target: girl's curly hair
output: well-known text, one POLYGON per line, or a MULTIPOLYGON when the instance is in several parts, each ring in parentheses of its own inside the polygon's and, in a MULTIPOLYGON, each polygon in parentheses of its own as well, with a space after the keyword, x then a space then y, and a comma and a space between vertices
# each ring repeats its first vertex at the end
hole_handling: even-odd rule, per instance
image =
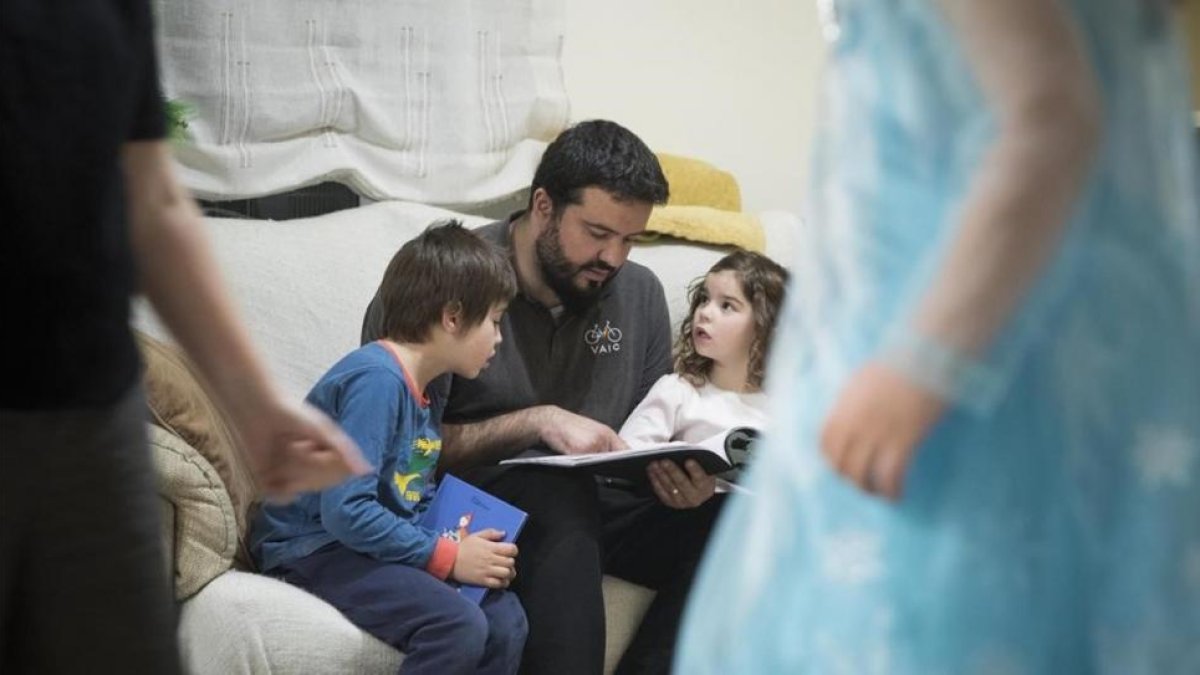
POLYGON ((695 386, 702 386, 707 382, 713 364, 712 360, 697 353, 692 337, 694 318, 697 309, 705 299, 704 282, 708 275, 726 271, 734 271, 752 310, 755 337, 750 350, 747 378, 747 384, 756 389, 762 388, 767 357, 789 277, 788 271, 767 256, 744 250, 738 250, 719 260, 704 276, 693 281, 689 288, 689 311, 682 321, 675 345, 674 369, 676 373, 695 386))

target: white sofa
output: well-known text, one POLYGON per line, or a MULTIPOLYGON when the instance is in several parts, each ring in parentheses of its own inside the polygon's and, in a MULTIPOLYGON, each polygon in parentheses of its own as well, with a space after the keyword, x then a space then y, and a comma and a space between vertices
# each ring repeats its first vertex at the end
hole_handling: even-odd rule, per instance
MULTIPOLYGON (((487 222, 487 218, 463 215, 427 206, 397 202, 384 202, 315 218, 282 222, 227 219, 209 219, 210 240, 227 284, 271 369, 290 393, 299 399, 332 363, 358 345, 362 315, 391 256, 401 244, 436 219, 459 216, 469 227, 487 222)), ((238 569, 234 561, 239 522, 227 515, 198 528, 187 501, 172 495, 167 478, 160 476, 163 505, 181 609, 179 632, 186 666, 194 674, 275 673, 394 673, 403 655, 360 631, 325 602, 283 583, 238 569), (203 535, 218 543, 205 549, 202 575, 196 577, 192 541, 203 535)), ((666 239, 636 246, 630 257, 657 272, 666 289, 673 325, 677 325, 686 309, 686 286, 727 251, 723 248, 666 239)), ((606 672, 611 672, 652 596, 648 590, 610 577, 604 586, 609 629, 606 672)), ((162 474, 183 470, 195 472, 197 489, 220 502, 212 510, 226 514, 219 477, 182 439, 154 426, 150 436, 162 474)), ((768 254, 787 264, 799 231, 799 221, 788 213, 772 212, 759 215, 766 229, 768 254)), ((147 306, 138 304, 135 323, 142 332, 165 339, 164 332, 147 306)))

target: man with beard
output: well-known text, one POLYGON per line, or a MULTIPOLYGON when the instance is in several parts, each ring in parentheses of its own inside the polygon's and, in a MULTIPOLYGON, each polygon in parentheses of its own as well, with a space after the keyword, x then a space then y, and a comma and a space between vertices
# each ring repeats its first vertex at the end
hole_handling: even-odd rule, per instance
MULTIPOLYGON (((565 130, 546 150, 536 172, 527 209, 476 231, 510 253, 520 288, 502 322, 503 340, 489 368, 476 380, 455 379, 440 384, 450 387, 443 428, 443 459, 452 468, 490 492, 530 513, 522 534, 514 589, 525 607, 531 625, 521 672, 558 675, 600 673, 604 662, 605 630, 601 578, 607 572, 658 591, 619 667, 618 672, 668 673, 679 620, 690 582, 721 500, 713 497, 714 481, 695 466, 686 471, 667 461, 650 469, 654 496, 642 495, 583 473, 495 465, 496 461, 529 452, 587 453, 624 448, 615 431, 659 377, 671 371, 671 334, 663 287, 650 270, 626 260, 634 238, 644 231, 653 205, 667 201, 668 187, 655 155, 633 133, 610 121, 589 121, 565 130)), ((364 320, 363 341, 378 338, 383 317, 374 300, 364 320)))

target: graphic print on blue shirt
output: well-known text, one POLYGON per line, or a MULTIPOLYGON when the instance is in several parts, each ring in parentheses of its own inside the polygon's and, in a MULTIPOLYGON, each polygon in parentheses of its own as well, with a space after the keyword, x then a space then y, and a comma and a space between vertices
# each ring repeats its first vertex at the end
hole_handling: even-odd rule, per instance
POLYGON ((420 435, 413 439, 408 455, 407 470, 403 472, 398 468, 393 473, 393 482, 398 492, 398 498, 414 507, 423 500, 432 484, 427 478, 432 475, 436 467, 442 444, 440 438, 420 435))

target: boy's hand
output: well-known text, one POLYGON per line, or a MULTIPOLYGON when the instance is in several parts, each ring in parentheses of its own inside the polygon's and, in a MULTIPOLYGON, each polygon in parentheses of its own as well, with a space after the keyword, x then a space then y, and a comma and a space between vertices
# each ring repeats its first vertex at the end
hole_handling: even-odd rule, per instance
POLYGON ((517 549, 515 544, 502 542, 503 532, 493 529, 486 529, 467 536, 459 544, 458 551, 450 577, 459 582, 494 589, 507 588, 516 575, 515 564, 517 549))

